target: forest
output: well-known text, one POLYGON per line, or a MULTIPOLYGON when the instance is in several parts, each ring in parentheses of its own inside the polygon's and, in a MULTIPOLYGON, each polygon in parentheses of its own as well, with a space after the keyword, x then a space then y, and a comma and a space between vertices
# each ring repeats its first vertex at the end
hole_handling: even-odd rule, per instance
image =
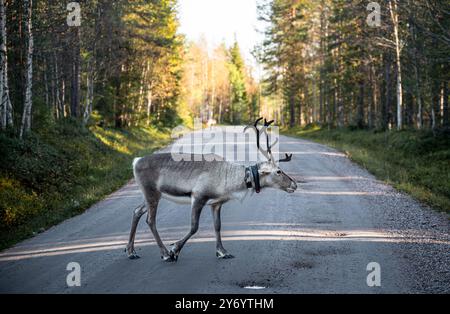
MULTIPOLYGON (((151 151, 168 142, 170 129, 180 124, 192 125, 194 118, 214 119, 220 124, 245 124, 262 115, 276 120, 287 133, 297 135, 310 128, 339 132, 364 130, 389 134, 400 131, 410 136, 400 158, 428 151, 437 163, 431 172, 440 175, 437 185, 420 183, 428 193, 439 193, 439 200, 430 203, 446 210, 449 203, 448 170, 449 146, 450 2, 437 0, 390 0, 375 2, 356 0, 259 0, 257 9, 264 40, 254 47, 252 54, 263 69, 262 77, 255 77, 255 69, 245 60, 237 39, 233 45, 208 43, 205 37, 193 42, 178 31, 177 0, 100 0, 66 1, 0 0, 0 190, 0 212, 3 234, 34 217, 42 217, 34 226, 48 226, 65 217, 75 214, 125 182, 128 164, 134 154, 151 151), (110 180, 108 186, 93 193, 92 187, 101 185, 109 171, 119 168, 121 174, 110 180), (60 216, 49 218, 56 208, 62 208, 60 216)), ((21 238, 37 228, 23 228, 21 238)), ((14 241, 7 238, 1 245, 14 241)))
POLYGON ((269 94, 280 96, 290 127, 316 122, 338 127, 351 126, 358 128, 396 129, 411 128, 419 129, 448 127, 448 100, 450 31, 449 3, 445 1, 420 0, 384 1, 379 5, 365 1, 268 1, 260 5, 260 18, 269 24, 264 42, 257 50, 270 75, 266 79, 269 94))
POLYGON ((173 1, 136 1, 131 5, 126 1, 81 1, 72 7, 67 3, 59 1, 2 1, 2 77, 3 81, 2 128, 13 127, 20 137, 41 123, 47 123, 70 118, 85 124, 99 116, 98 123, 119 128, 171 119, 179 92, 182 42, 177 33, 177 24, 173 1))
POLYGON ((187 42, 179 32, 175 0, 147 1, 85 1, 65 3, 58 1, 5 1, 1 3, 2 52, 1 57, 1 129, 12 129, 20 137, 43 124, 71 118, 86 124, 93 122, 118 128, 155 124, 169 126, 200 115, 226 123, 242 123, 261 113, 274 116, 280 123, 291 127, 317 123, 338 127, 375 128, 380 129, 427 128, 436 129, 448 127, 449 35, 449 4, 444 1, 423 0, 389 1, 372 8, 367 1, 309 0, 260 0, 258 9, 260 20, 265 23, 263 42, 252 51, 265 70, 261 80, 255 79, 249 66, 244 63, 237 41, 232 47, 208 47, 207 41, 187 42))

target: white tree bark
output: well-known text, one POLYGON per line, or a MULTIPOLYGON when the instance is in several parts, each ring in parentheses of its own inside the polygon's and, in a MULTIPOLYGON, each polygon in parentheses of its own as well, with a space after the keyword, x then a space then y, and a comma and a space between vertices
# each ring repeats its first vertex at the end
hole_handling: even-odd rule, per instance
POLYGON ((5 2, 4 0, 0 0, 0 30, 1 34, 0 57, 0 128, 3 129, 13 126, 12 111, 13 113, 12 106, 9 95, 8 73, 7 52, 7 44, 6 21, 6 15, 5 2))
POLYGON ((33 64, 33 47, 32 20, 32 0, 24 0, 24 7, 26 14, 26 29, 28 42, 27 43, 27 56, 26 71, 25 94, 24 107, 22 119, 22 123, 20 133, 20 138, 22 138, 24 134, 30 130, 31 126, 32 95, 33 64))
POLYGON ((56 51, 54 53, 54 77, 53 84, 55 84, 55 88, 54 92, 55 102, 56 118, 59 119, 63 117, 64 117, 64 110, 61 99, 60 94, 59 72, 58 67, 58 61, 56 51))
POLYGON ((145 103, 147 91, 146 92, 147 86, 147 74, 149 70, 150 66, 150 61, 146 61, 146 63, 142 65, 142 71, 140 83, 140 87, 138 103, 137 111, 139 119, 138 117, 135 122, 135 126, 138 126, 140 121, 141 116, 145 103))
POLYGON ((403 106, 402 99, 403 94, 402 87, 401 62, 401 50, 402 50, 400 41, 399 36, 399 30, 398 11, 397 0, 389 0, 389 9, 393 25, 394 30, 394 34, 396 55, 397 82, 397 128, 398 130, 402 129, 402 110, 403 106))
POLYGON ((152 101, 153 97, 152 92, 152 88, 151 84, 148 88, 147 95, 147 125, 150 125, 151 113, 152 101))
POLYGON ((0 77, 0 125, 1 129, 6 129, 6 122, 5 105, 3 100, 4 90, 4 59, 6 54, 5 52, 6 48, 6 44, 4 39, 5 31, 5 5, 4 0, 0 0, 0 21, 1 41, 2 39, 0 50, 0 72, 1 70, 0 77))
POLYGON ((86 103, 85 110, 83 116, 83 123, 86 125, 89 120, 92 113, 93 108, 94 88, 94 76, 93 71, 94 70, 90 69, 87 74, 87 88, 86 103))

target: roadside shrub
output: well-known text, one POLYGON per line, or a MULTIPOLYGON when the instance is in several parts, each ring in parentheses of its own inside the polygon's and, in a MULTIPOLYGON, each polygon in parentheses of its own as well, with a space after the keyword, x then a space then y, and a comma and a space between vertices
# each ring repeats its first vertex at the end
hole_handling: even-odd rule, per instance
POLYGON ((0 132, 0 249, 6 247, 39 231, 81 212, 106 195, 116 190, 132 177, 131 161, 134 157, 144 155, 169 142, 169 134, 153 128, 145 128, 125 130, 102 128, 94 125, 89 128, 84 127, 74 120, 69 119, 54 124, 51 128, 37 129, 21 140, 9 133, 0 132))
POLYGON ((22 223, 36 214, 43 208, 42 203, 35 192, 29 192, 25 190, 23 186, 21 186, 19 182, 15 180, 4 178, 0 178, 0 218, 3 229, 12 227, 22 223))

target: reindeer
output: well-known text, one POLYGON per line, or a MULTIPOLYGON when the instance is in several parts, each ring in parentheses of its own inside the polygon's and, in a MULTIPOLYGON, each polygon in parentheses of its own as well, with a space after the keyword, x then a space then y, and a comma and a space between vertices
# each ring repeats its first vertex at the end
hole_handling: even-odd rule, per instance
MULTIPOLYGON (((243 193, 253 190, 258 193, 265 188, 276 188, 292 194, 297 188, 295 180, 278 167, 272 155, 271 148, 276 142, 270 145, 267 129, 273 122, 264 120, 264 126, 258 130, 258 124, 263 118, 259 118, 254 124, 244 128, 244 132, 252 128, 256 133, 256 143, 258 149, 268 160, 249 167, 225 161, 216 155, 203 155, 201 161, 175 161, 170 153, 156 154, 141 158, 136 158, 133 163, 134 177, 144 196, 145 203, 134 210, 132 220, 129 242, 126 248, 127 255, 131 259, 139 258, 134 249, 134 244, 136 229, 141 216, 148 212, 147 222, 160 250, 162 260, 169 262, 176 262, 181 251, 186 242, 198 231, 200 214, 205 205, 210 205, 213 217, 216 241, 216 257, 223 259, 235 258, 222 246, 221 235, 221 213, 222 205, 232 199, 238 198, 243 193), (169 251, 164 245, 158 233, 156 225, 156 217, 158 205, 161 197, 179 203, 190 203, 192 211, 191 222, 191 228, 185 237, 172 244, 169 251), (267 147, 264 151, 260 146, 260 138, 262 134, 266 134, 267 147)), ((290 162, 292 155, 286 154, 286 157, 277 162, 290 162)), ((192 154, 190 160, 196 160, 192 154)))

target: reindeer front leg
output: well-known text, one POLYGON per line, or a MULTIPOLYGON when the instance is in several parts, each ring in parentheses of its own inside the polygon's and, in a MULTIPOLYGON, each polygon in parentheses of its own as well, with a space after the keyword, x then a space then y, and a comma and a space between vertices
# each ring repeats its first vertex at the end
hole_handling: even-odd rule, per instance
POLYGON ((222 204, 215 204, 211 206, 211 208, 212 212, 216 238, 216 255, 218 258, 229 259, 234 258, 234 256, 228 253, 224 248, 222 244, 221 237, 221 210, 222 204))
POLYGON ((155 192, 151 193, 149 192, 145 194, 148 209, 147 222, 160 250, 161 254, 161 258, 165 261, 170 262, 174 261, 174 259, 163 243, 159 235, 156 224, 156 218, 159 201, 161 196, 159 192, 157 193, 155 192))
POLYGON ((170 254, 174 259, 176 261, 181 250, 187 241, 198 231, 200 215, 203 208, 207 201, 207 200, 201 198, 197 198, 192 195, 192 204, 191 225, 191 229, 185 237, 177 242, 172 244, 171 246, 170 254))

